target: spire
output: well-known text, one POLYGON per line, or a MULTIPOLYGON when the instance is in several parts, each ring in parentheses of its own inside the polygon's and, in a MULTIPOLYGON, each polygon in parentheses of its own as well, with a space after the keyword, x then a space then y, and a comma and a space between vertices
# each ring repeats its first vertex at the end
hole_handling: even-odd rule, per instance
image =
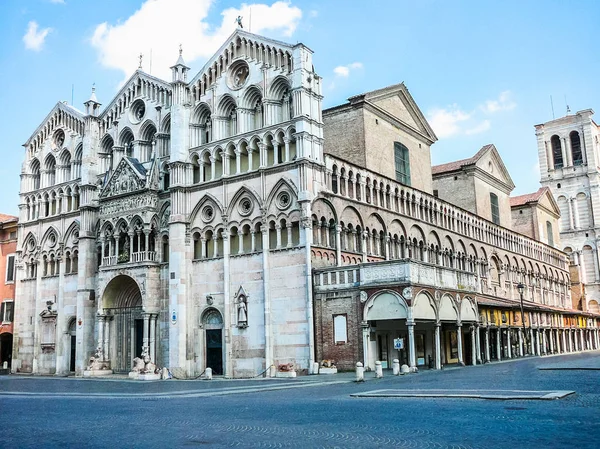
POLYGON ((92 86, 92 91, 89 99, 84 103, 86 110, 86 115, 98 116, 99 108, 102 105, 98 102, 95 91, 96 90, 95 86, 95 82, 92 86))
POLYGON ((179 48, 179 56, 175 65, 171 67, 172 71, 172 81, 175 82, 179 81, 180 82, 186 82, 187 78, 187 73, 190 68, 186 66, 182 56, 182 46, 180 43, 179 48))
POLYGON ((179 48, 179 56, 177 61, 175 65, 180 65, 185 66, 185 63, 182 56, 182 46, 180 43, 179 48))

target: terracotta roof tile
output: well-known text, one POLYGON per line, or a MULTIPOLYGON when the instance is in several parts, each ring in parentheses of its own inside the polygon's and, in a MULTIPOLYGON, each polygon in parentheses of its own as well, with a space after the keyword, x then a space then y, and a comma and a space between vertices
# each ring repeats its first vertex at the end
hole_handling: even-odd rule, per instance
POLYGON ((541 187, 537 192, 531 193, 513 197, 509 198, 511 207, 515 207, 522 206, 528 203, 540 201, 538 200, 550 189, 547 187, 541 187))
POLYGON ((0 223, 7 223, 9 222, 18 221, 18 217, 10 215, 0 213, 0 223))
POLYGON ((483 146, 475 155, 469 158, 451 162, 434 166, 432 166, 432 175, 450 172, 458 170, 464 166, 471 165, 477 161, 493 144, 489 144, 483 146))

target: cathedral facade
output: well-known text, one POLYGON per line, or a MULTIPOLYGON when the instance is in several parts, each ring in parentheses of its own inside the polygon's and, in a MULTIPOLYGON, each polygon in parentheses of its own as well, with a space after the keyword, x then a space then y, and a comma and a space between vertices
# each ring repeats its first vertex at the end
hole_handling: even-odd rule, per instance
POLYGON ((566 255, 546 242, 511 230, 510 192, 513 185, 495 147, 487 145, 471 159, 431 170, 430 147, 437 139, 404 84, 349 98, 348 104, 322 111, 321 79, 315 72, 310 48, 271 40, 238 29, 193 78, 180 53, 169 83, 138 70, 104 108, 92 92, 83 112, 59 102, 25 144, 26 156, 22 166, 12 371, 81 376, 94 352, 118 374, 131 371, 132 359, 144 353, 160 367, 167 367, 178 377, 197 377, 208 367, 227 377, 273 376, 280 366, 306 373, 317 372, 322 359, 335 359, 343 369, 361 360, 369 367, 398 358, 413 368, 526 355, 598 347, 598 315, 575 313, 570 307, 570 282, 566 255), (471 181, 475 197, 452 205, 452 182, 471 181), (525 295, 525 312, 518 308, 519 292, 525 295))

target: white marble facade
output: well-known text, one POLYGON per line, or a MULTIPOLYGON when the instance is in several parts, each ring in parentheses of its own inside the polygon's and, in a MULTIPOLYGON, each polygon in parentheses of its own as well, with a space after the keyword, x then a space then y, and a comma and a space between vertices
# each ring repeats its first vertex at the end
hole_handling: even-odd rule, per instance
POLYGON ((314 73, 311 50, 302 44, 290 45, 237 30, 193 78, 180 55, 173 69, 170 83, 137 70, 105 108, 101 106, 94 91, 83 112, 59 102, 25 144, 26 154, 21 177, 18 282, 13 371, 46 374, 82 374, 91 355, 99 353, 116 373, 130 371, 132 359, 146 349, 159 367, 167 366, 178 376, 197 376, 209 365, 215 374, 236 377, 273 374, 277 365, 290 363, 307 372, 312 365, 313 349, 310 245, 312 240, 310 203, 325 182, 322 144, 321 79, 314 73))

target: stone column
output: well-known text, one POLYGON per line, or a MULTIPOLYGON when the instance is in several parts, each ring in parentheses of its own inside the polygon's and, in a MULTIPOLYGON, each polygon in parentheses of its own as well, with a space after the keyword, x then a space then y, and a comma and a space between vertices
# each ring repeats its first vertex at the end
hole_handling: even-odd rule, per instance
POLYGON ((105 352, 104 341, 104 332, 105 328, 106 316, 98 314, 97 316, 98 336, 98 347, 102 348, 102 359, 103 361, 107 359, 105 352))
MULTIPOLYGON (((263 224, 261 229, 262 233, 262 248, 263 270, 264 311, 264 327, 265 349, 265 367, 267 370, 266 377, 274 377, 274 370, 269 369, 273 362, 271 335, 271 310, 269 273, 269 232, 268 225, 263 224)), ((265 219, 263 223, 267 223, 265 219)))
POLYGON ((499 328, 497 328, 497 360, 500 361, 502 360, 501 350, 502 348, 502 344, 501 339, 502 341, 501 334, 501 329, 499 328))
POLYGON ((509 328, 507 328, 507 358, 510 359, 512 358, 512 353, 511 334, 511 329, 509 328))
POLYGON ((489 327, 486 327, 485 332, 485 362, 488 363, 491 361, 490 352, 490 341, 489 334, 490 336, 490 331, 489 327))
POLYGON ((335 224, 335 231, 336 259, 336 263, 337 267, 342 265, 341 256, 341 229, 342 231, 341 225, 337 224, 336 226, 335 224))
POLYGON ((458 362, 460 365, 464 365, 463 356, 462 332, 462 323, 458 322, 457 325, 457 336, 458 356, 458 362))
POLYGON ((470 329, 471 335, 471 346, 472 358, 471 363, 474 367, 477 363, 477 356, 478 350, 476 342, 476 327, 471 325, 470 329))
POLYGON ((540 329, 538 328, 536 332, 536 355, 540 356, 542 355, 541 350, 540 333, 540 329))
POLYGON ((476 345, 476 353, 477 355, 476 360, 478 364, 483 364, 483 362, 481 356, 481 344, 480 331, 480 327, 478 323, 475 324, 476 345))
POLYGON ((579 330, 580 346, 582 351, 585 350, 584 340, 583 333, 583 329, 581 329, 579 330))
POLYGON ((148 349, 149 347, 149 322, 150 314, 144 312, 143 317, 143 348, 148 349))
POLYGON ((103 356, 105 361, 111 360, 110 359, 110 321, 114 318, 110 315, 107 316, 105 316, 104 323, 104 333, 103 352, 103 356))
POLYGON ((550 349, 550 353, 553 354, 554 352, 554 342, 553 333, 553 329, 549 329, 549 337, 550 349))
POLYGON ((156 349, 155 345, 156 335, 156 326, 157 314, 151 314, 149 323, 150 327, 149 332, 149 352, 150 358, 153 363, 156 363, 156 349))
POLYGON ((568 352, 568 348, 567 348, 565 335, 566 331, 563 329, 561 333, 561 337, 562 343, 563 352, 568 352))
POLYGON ((407 321, 408 332, 409 354, 409 364, 411 371, 414 371, 416 367, 416 356, 415 337, 414 333, 415 323, 407 321))
POLYGON ((435 361, 436 369, 441 369, 441 352, 440 331, 441 323, 437 322, 435 325, 435 361))
MULTIPOLYGON (((369 353, 368 349, 369 343, 369 325, 367 321, 361 322, 363 342, 363 359, 364 367, 367 368, 369 364, 369 353)), ((410 327, 409 329, 409 339, 410 337, 410 327)))
POLYGON ((521 328, 518 329, 519 349, 519 356, 522 357, 523 357, 525 352, 524 349, 524 345, 523 332, 521 328))

